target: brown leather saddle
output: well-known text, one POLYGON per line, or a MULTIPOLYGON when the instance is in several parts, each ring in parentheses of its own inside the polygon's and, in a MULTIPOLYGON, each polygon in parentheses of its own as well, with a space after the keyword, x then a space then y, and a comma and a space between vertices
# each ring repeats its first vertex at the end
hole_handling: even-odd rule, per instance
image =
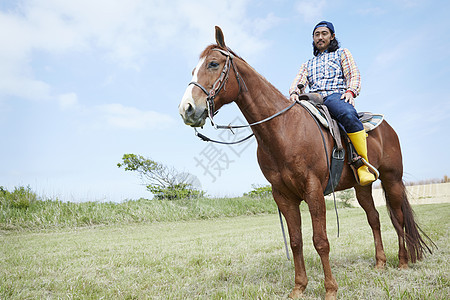
MULTIPOLYGON (((313 117, 326 128, 328 128, 335 142, 329 165, 330 169, 330 176, 324 195, 330 194, 338 184, 342 173, 345 157, 345 148, 347 148, 348 161, 355 175, 356 180, 358 181, 357 173, 356 171, 363 163, 342 126, 332 117, 327 108, 323 103, 323 97, 318 93, 307 93, 299 95, 299 103, 308 110, 313 117)), ((359 112, 358 115, 367 133, 377 127, 383 120, 383 116, 374 114, 367 112, 359 112)))

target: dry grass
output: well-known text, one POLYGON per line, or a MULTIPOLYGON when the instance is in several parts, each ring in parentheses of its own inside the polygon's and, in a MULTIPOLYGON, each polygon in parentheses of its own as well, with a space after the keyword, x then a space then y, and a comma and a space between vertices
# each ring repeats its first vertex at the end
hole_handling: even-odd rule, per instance
MULTIPOLYGON (((446 203, 450 203, 450 182, 445 183, 433 183, 422 185, 414 185, 406 186, 409 201, 412 205, 446 203)), ((375 206, 385 206, 386 204, 383 191, 378 185, 378 188, 373 188, 372 193, 374 200, 375 206)), ((343 191, 337 192, 336 193, 338 200, 343 194, 350 193, 351 195, 349 203, 357 208, 359 205, 354 195, 353 189, 343 191)), ((325 198, 331 200, 333 196, 330 195, 325 198)))

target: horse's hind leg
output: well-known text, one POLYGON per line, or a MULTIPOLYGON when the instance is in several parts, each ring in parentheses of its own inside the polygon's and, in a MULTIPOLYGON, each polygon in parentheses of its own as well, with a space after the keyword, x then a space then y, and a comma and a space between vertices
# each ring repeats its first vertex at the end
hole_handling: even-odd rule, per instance
POLYGON ((385 192, 385 196, 387 204, 388 209, 390 213, 391 220, 393 224, 398 236, 399 250, 398 256, 399 260, 399 268, 404 269, 408 268, 408 256, 405 243, 404 218, 404 214, 402 208, 403 203, 405 195, 405 190, 403 182, 400 180, 392 178, 387 178, 384 176, 381 178, 382 182, 382 186, 385 192))
POLYGON ((375 269, 384 269, 386 262, 386 256, 383 247, 380 226, 379 214, 375 207, 372 195, 372 185, 367 186, 355 186, 356 196, 358 201, 361 206, 364 210, 366 214, 368 222, 372 230, 374 239, 375 247, 375 256, 376 260, 375 269))

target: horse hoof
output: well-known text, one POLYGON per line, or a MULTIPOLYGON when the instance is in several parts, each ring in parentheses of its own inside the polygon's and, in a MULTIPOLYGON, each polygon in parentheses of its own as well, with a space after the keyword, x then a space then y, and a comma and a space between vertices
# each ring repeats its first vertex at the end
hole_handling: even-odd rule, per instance
POLYGON ((405 270, 409 268, 407 263, 400 263, 398 267, 400 270, 405 270))
POLYGON ((386 263, 384 262, 377 262, 375 266, 375 269, 378 270, 384 270, 385 268, 386 263))
POLYGON ((303 297, 303 292, 299 289, 294 288, 292 292, 290 293, 289 298, 292 299, 299 299, 303 297))
POLYGON ((337 298, 337 292, 335 291, 331 291, 333 292, 327 292, 325 296, 325 300, 336 300, 337 298))

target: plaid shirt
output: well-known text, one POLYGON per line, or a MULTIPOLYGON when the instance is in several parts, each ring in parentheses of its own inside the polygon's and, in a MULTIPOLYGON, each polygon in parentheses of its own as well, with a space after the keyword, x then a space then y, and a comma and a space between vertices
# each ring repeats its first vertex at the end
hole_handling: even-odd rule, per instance
POLYGON ((302 83, 306 88, 308 84, 310 92, 318 92, 324 97, 334 93, 339 93, 343 94, 347 91, 353 92, 354 96, 358 96, 361 88, 361 80, 360 73, 349 50, 344 48, 340 48, 334 52, 324 52, 312 58, 302 65, 289 90, 289 94, 296 93, 300 94, 304 92, 305 88, 300 91, 297 86, 302 83))

